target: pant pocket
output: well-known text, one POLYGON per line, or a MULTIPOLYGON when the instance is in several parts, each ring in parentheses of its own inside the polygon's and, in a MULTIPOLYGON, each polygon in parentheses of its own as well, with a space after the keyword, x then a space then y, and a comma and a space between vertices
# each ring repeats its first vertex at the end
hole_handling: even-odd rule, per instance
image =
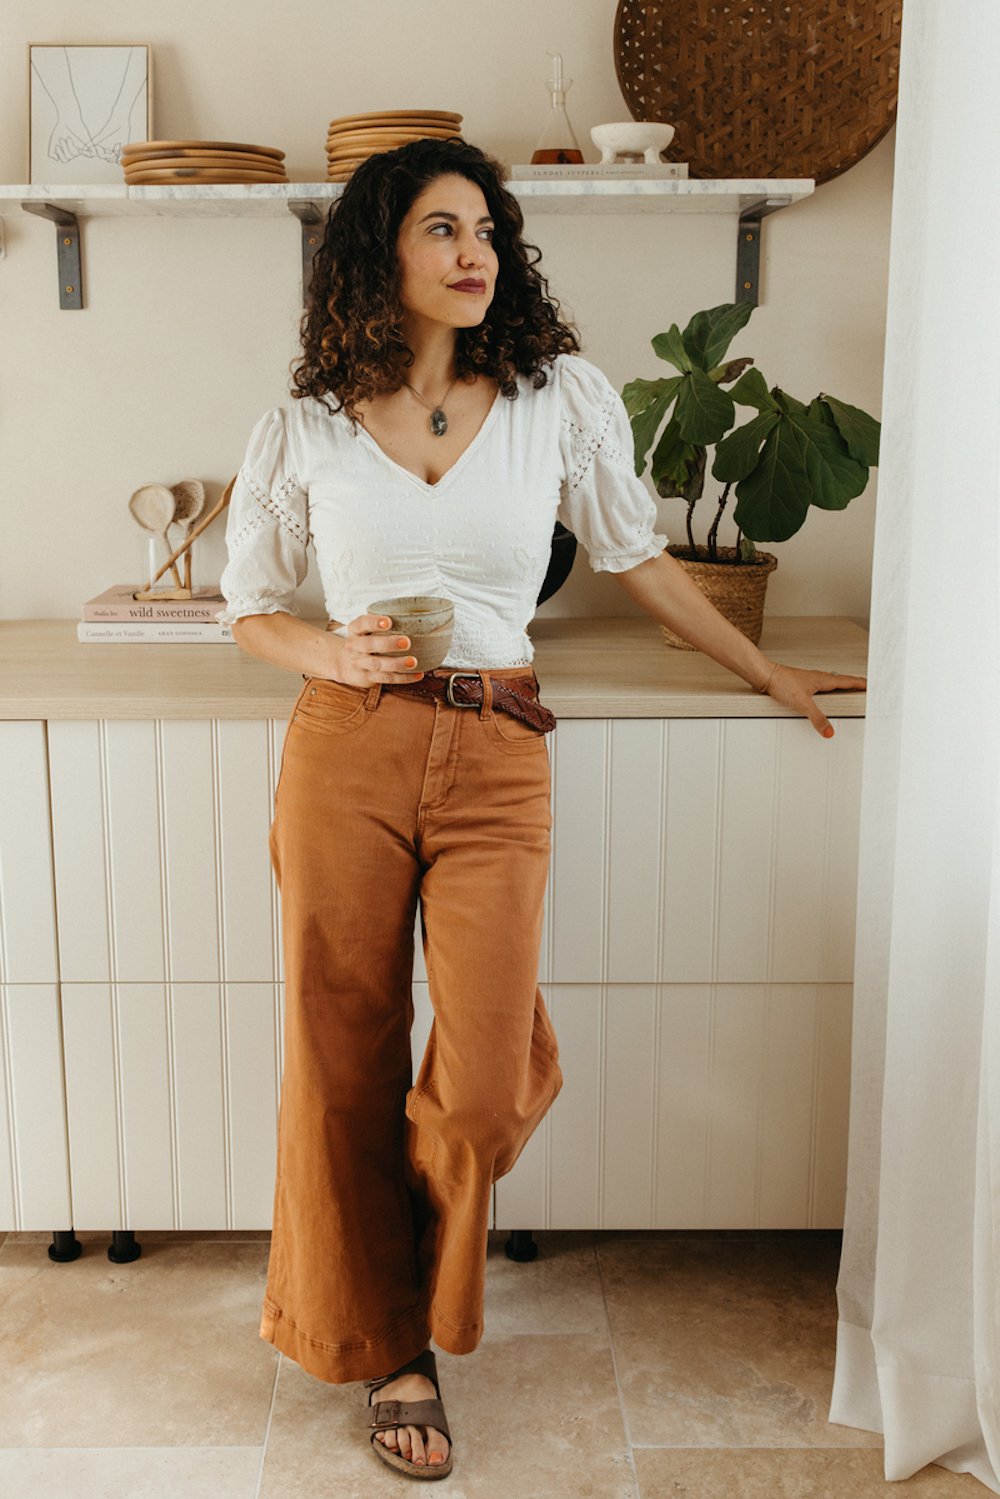
POLYGON ((490 717, 481 721, 484 730, 491 743, 503 753, 518 754, 544 754, 547 749, 545 733, 512 715, 494 710, 490 717))
POLYGON ((294 725, 312 732, 331 735, 348 734, 363 726, 371 715, 367 707, 368 689, 326 679, 311 679, 306 685, 296 704, 293 716, 294 725))

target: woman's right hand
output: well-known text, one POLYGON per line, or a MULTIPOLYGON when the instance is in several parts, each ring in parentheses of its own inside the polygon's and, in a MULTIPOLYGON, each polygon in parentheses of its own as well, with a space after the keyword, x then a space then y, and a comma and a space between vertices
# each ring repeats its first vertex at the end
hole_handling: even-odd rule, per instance
POLYGON ((393 630, 391 618, 374 614, 364 614, 349 622, 346 636, 333 636, 339 644, 336 678, 350 685, 368 687, 376 683, 405 683, 419 680, 425 673, 415 669, 416 659, 410 652, 410 638, 393 630))

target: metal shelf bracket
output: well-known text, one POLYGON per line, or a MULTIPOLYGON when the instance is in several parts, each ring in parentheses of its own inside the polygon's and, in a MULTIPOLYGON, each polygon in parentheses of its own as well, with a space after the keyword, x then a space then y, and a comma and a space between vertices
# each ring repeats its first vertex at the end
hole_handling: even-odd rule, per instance
POLYGON ((315 203, 309 200, 289 200, 288 206, 291 212, 300 220, 302 247, 302 300, 304 305, 307 299, 311 282, 313 257, 318 249, 323 237, 322 225, 324 221, 324 216, 315 203))
POLYGON ((787 196, 777 196, 760 200, 744 209, 740 214, 738 224, 736 282, 735 302, 740 303, 752 302, 756 305, 759 301, 760 247, 763 218, 789 205, 792 200, 787 196))
POLYGON ((57 264, 59 283, 59 305, 62 310, 82 310, 83 304, 82 274, 79 226, 77 216, 68 210, 55 204, 22 200, 21 205, 23 210, 49 219, 56 224, 57 264))

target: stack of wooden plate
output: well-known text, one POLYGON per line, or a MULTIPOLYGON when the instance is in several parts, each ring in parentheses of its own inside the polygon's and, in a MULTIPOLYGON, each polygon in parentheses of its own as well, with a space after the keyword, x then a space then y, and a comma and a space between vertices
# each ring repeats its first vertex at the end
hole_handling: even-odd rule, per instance
POLYGON ((267 183, 288 181, 284 166, 284 152, 268 147, 228 142, 187 140, 183 141, 145 141, 124 146, 120 157, 127 185, 162 185, 182 183, 267 183))
POLYGON ((328 180, 345 182, 360 163, 373 154, 394 149, 413 140, 427 137, 443 139, 461 133, 462 116, 456 113, 430 110, 416 111, 385 111, 341 117, 330 122, 327 140, 328 180))

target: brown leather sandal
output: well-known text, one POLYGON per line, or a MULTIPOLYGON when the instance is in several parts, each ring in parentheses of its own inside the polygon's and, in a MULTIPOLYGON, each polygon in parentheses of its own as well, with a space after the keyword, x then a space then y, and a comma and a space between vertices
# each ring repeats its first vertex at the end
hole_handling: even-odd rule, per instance
POLYGON ((434 1352, 428 1347, 410 1361, 388 1375, 362 1382, 369 1393, 368 1405, 373 1414, 369 1424, 371 1444, 378 1458, 384 1463, 409 1477, 432 1480, 444 1477, 451 1471, 453 1458, 452 1440, 441 1398, 434 1352), (400 1428, 407 1425, 431 1427, 445 1435, 449 1443, 449 1450, 444 1462, 417 1464, 377 1439, 377 1432, 400 1428), (377 1402, 372 1407, 372 1394, 385 1385, 406 1373, 420 1374, 430 1378, 437 1392, 437 1398, 408 1402, 393 1400, 377 1402))

